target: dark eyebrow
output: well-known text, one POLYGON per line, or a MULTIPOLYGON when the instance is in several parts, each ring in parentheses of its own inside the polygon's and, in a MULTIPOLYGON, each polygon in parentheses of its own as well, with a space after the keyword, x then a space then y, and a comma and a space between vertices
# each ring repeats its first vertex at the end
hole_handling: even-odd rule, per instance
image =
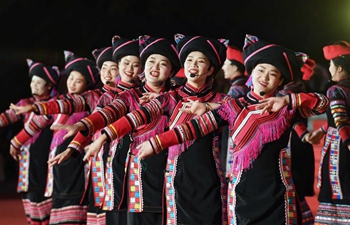
MULTIPOLYGON (((274 69, 270 70, 277 73, 279 73, 279 71, 274 69)), ((267 68, 261 65, 258 65, 258 66, 263 68, 265 69, 267 68)))

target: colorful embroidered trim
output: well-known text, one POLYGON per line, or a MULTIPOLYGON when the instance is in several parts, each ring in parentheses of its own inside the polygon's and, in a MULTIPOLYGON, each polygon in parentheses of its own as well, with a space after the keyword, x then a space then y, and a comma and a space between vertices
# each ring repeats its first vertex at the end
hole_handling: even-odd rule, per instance
POLYGON ((327 135, 326 138, 324 146, 322 149, 322 151, 319 168, 318 176, 318 180, 317 187, 319 188, 321 187, 322 179, 322 168, 324 160, 324 158, 330 146, 330 158, 328 167, 329 169, 330 179, 332 191, 332 198, 335 199, 342 199, 343 197, 340 183, 339 178, 339 154, 340 154, 339 150, 339 146, 341 139, 338 130, 334 128, 330 127, 328 127, 327 135))
POLYGON ((177 214, 175 197, 174 180, 176 173, 176 168, 178 157, 179 156, 175 156, 175 157, 171 159, 168 156, 167 163, 165 173, 165 179, 166 187, 165 185, 166 209, 166 219, 167 225, 176 225, 177 223, 177 214))
POLYGON ((286 189, 285 196, 285 202, 286 218, 287 224, 297 224, 297 218, 296 197, 296 192, 290 168, 291 163, 287 151, 287 149, 283 149, 280 153, 280 172, 282 181, 284 184, 286 189))
POLYGON ((19 163, 19 174, 17 188, 17 192, 26 192, 28 191, 29 179, 29 169, 30 157, 30 153, 29 151, 30 145, 26 146, 22 146, 21 157, 19 163))
POLYGON ((141 171, 141 167, 137 157, 133 155, 130 155, 129 174, 129 202, 128 206, 129 212, 142 212, 143 210, 143 200, 142 196, 143 196, 142 190, 141 171))
MULTIPOLYGON (((53 183, 54 179, 53 172, 53 167, 48 166, 47 178, 45 191, 44 196, 46 197, 50 197, 52 195, 53 189, 53 183)), ((57 148, 57 146, 50 151, 49 158, 49 160, 55 157, 57 148)))
POLYGON ((94 202, 95 206, 100 207, 101 207, 103 202, 102 201, 104 197, 105 192, 104 187, 104 167, 102 159, 102 151, 100 151, 96 160, 95 156, 90 158, 92 167, 91 166, 92 172, 92 184, 94 196, 94 202))
POLYGON ((214 158, 218 176, 219 176, 221 185, 220 189, 220 193, 222 205, 222 224, 227 224, 227 184, 224 172, 223 172, 220 154, 220 141, 218 136, 215 136, 213 139, 213 148, 212 146, 213 152, 213 158, 214 158))

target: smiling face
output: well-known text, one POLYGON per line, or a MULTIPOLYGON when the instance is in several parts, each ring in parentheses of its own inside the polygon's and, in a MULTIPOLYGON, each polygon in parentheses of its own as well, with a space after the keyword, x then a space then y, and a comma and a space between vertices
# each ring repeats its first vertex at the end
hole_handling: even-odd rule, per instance
POLYGON ((80 72, 76 71, 71 71, 69 76, 67 80, 67 88, 69 93, 74 94, 80 94, 84 92, 87 87, 87 82, 85 78, 80 72))
POLYGON ((30 86, 32 94, 32 95, 43 96, 49 95, 52 87, 52 85, 47 83, 44 79, 38 76, 34 75, 33 74, 31 81, 30 86))
POLYGON ((118 64, 119 72, 119 73, 121 77, 121 81, 128 83, 136 79, 141 72, 140 58, 136 56, 129 55, 122 58, 121 59, 118 64))
POLYGON ((265 63, 261 63, 256 66, 253 70, 251 75, 252 77, 252 82, 254 89, 254 93, 259 94, 262 92, 267 93, 267 94, 271 93, 279 87, 283 82, 283 78, 281 72, 274 66, 270 64, 265 63))
POLYGON ((213 71, 214 71, 214 67, 210 67, 210 63, 208 59, 203 53, 198 51, 194 51, 189 54, 186 59, 184 65, 184 72, 186 76, 187 80, 187 82, 191 85, 195 87, 200 87, 204 85, 208 76, 212 75, 213 71), (196 76, 192 77, 191 78, 191 74, 193 74, 196 76))
POLYGON ((115 81, 118 75, 118 70, 117 63, 116 63, 112 61, 107 61, 103 62, 100 72, 100 76, 102 83, 112 87, 116 86, 115 85, 115 81))
POLYGON ((157 83, 161 82, 165 82, 167 79, 171 74, 172 70, 172 66, 168 58, 162 55, 156 54, 151 54, 147 59, 145 63, 145 69, 144 67, 145 76, 147 83, 149 83, 153 84, 157 86, 157 83))

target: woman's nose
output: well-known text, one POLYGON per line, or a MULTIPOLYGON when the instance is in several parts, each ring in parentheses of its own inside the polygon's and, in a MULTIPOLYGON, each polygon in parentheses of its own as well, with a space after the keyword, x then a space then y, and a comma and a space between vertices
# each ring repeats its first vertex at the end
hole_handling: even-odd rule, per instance
POLYGON ((265 73, 262 75, 264 80, 266 81, 270 78, 269 77, 268 73, 265 73))

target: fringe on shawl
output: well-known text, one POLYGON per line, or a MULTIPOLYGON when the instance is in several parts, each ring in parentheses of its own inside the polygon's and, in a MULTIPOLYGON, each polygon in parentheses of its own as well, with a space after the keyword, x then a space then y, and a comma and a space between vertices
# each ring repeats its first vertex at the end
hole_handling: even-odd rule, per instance
POLYGON ((130 149, 132 154, 137 155, 138 153, 138 149, 136 149, 137 146, 144 142, 149 140, 152 137, 165 131, 165 130, 168 126, 168 120, 167 116, 161 116, 161 117, 157 123, 153 125, 151 129, 149 129, 149 126, 145 126, 140 130, 136 131, 140 134, 133 136, 133 141, 132 145, 130 149))
POLYGON ((269 121, 258 127, 256 134, 248 144, 242 148, 238 150, 233 149, 234 153, 233 160, 233 165, 231 171, 232 173, 237 171, 241 169, 249 169, 254 161, 260 155, 261 151, 265 144, 272 142, 276 140, 281 137, 281 136, 290 125, 290 124, 296 110, 289 110, 286 105, 279 113, 278 117, 273 121, 269 121))
POLYGON ((168 113, 172 113, 175 108, 177 104, 177 100, 171 94, 167 93, 166 93, 157 97, 157 98, 150 102, 144 105, 146 108, 149 104, 150 110, 156 108, 151 106, 154 104, 158 105, 160 111, 156 113, 155 112, 156 118, 153 118, 151 114, 150 116, 151 120, 156 119, 160 120, 158 121, 150 130, 148 124, 143 127, 139 127, 137 132, 141 132, 143 133, 133 136, 133 143, 131 147, 131 151, 134 155, 138 154, 138 150, 135 148, 139 145, 144 142, 149 140, 152 137, 165 131, 169 126, 169 121, 168 116, 163 116, 163 111, 167 111, 168 113), (158 119, 159 117, 160 115, 160 119, 158 119), (146 131, 142 132, 142 130, 146 131))
MULTIPOLYGON (((60 120, 58 121, 56 121, 60 124, 64 123, 65 124, 74 124, 78 122, 83 118, 87 116, 88 116, 88 112, 84 111, 83 112, 73 113, 72 115, 64 114, 59 114, 63 117, 69 117, 68 119, 64 118, 57 117, 56 119, 60 120)), ((62 138, 68 133, 65 129, 56 131, 55 132, 52 139, 50 149, 55 149, 53 148, 60 146, 65 140, 62 138)))
POLYGON ((230 101, 227 101, 223 104, 216 110, 218 114, 219 114, 221 118, 229 123, 229 127, 231 130, 234 126, 235 121, 237 116, 237 112, 232 106, 230 101))
POLYGON ((169 147, 168 156, 170 159, 174 159, 174 158, 182 153, 188 148, 196 141, 192 140, 189 140, 191 141, 188 141, 184 143, 182 143, 178 145, 176 145, 169 147))

